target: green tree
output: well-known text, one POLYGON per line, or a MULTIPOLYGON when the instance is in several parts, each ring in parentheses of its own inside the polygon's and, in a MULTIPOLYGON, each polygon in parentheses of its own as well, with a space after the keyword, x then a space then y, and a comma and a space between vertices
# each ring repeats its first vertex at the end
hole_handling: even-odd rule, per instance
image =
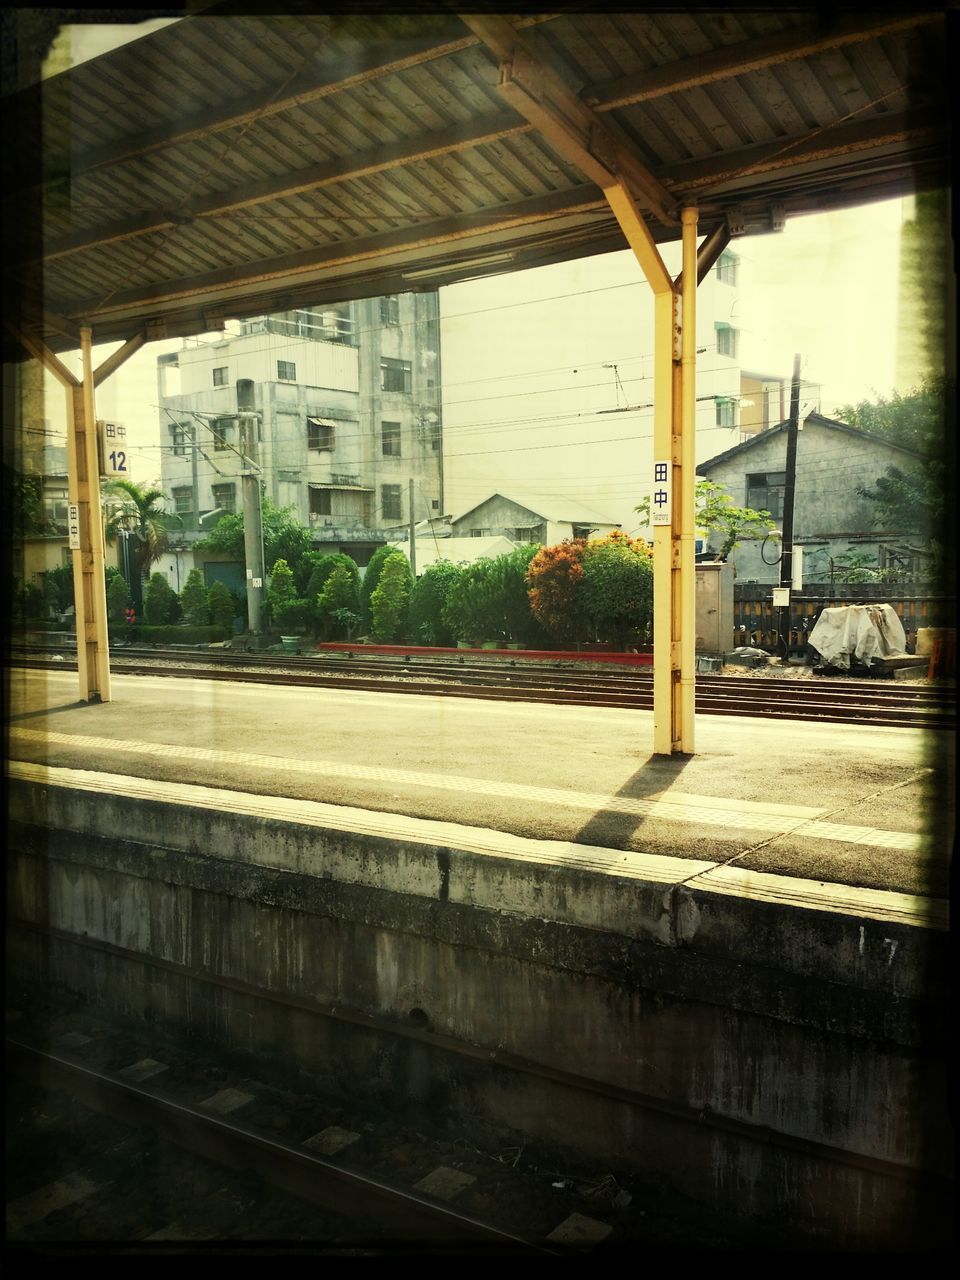
MULTIPOLYGON (((301 562, 312 552, 311 532, 293 516, 294 507, 277 508, 266 495, 262 497, 261 514, 265 565, 270 565, 282 558, 295 573, 300 572, 301 562)), ((241 511, 222 516, 212 530, 193 545, 195 550, 215 552, 227 559, 245 564, 244 531, 244 517, 241 511)))
MULTIPOLYGON (((695 524, 717 538, 710 540, 719 542, 714 551, 720 560, 725 560, 745 537, 761 537, 767 534, 778 534, 776 523, 769 512, 748 507, 738 507, 724 485, 704 479, 697 482, 695 490, 695 524)), ((646 497, 635 509, 646 524, 650 518, 650 500, 646 497)))
POLYGON ((228 636, 232 633, 234 620, 236 613, 234 598, 225 584, 220 581, 214 581, 207 591, 207 605, 210 621, 213 625, 223 628, 228 636))
POLYGON ((426 569, 413 586, 409 619, 411 634, 416 642, 430 646, 450 646, 456 641, 456 634, 444 619, 444 610, 451 590, 462 574, 462 567, 445 561, 437 561, 426 569))
POLYGON ((396 549, 385 543, 374 552, 364 572, 361 584, 360 595, 361 628, 364 633, 370 631, 372 627, 372 609, 371 604, 372 596, 378 584, 384 563, 390 555, 395 553, 396 549))
POLYGON ((156 571, 150 578, 144 593, 144 615, 147 623, 153 625, 165 625, 177 622, 180 616, 179 601, 176 593, 170 585, 165 575, 156 571))
POLYGON ((951 526, 954 508, 951 492, 956 470, 955 379, 931 374, 909 393, 841 407, 836 411, 837 417, 854 427, 874 433, 918 454, 915 462, 905 459, 903 463, 891 464, 871 486, 857 486, 856 493, 874 505, 874 523, 877 528, 893 529, 928 540, 933 554, 933 570, 949 590, 955 574, 956 552, 951 526))
POLYGON ((51 532, 46 516, 42 498, 42 480, 40 476, 27 474, 13 473, 12 482, 9 489, 12 509, 12 529, 14 538, 19 539, 34 535, 41 535, 51 532))
POLYGON ((189 573, 180 595, 180 600, 183 618, 191 626, 203 626, 210 623, 210 612, 207 592, 200 569, 194 567, 189 573))
POLYGON ((358 580, 347 565, 342 563, 334 565, 316 598, 316 617, 324 635, 333 638, 349 638, 360 618, 358 580))
POLYGON ((406 556, 402 551, 393 550, 384 558, 376 587, 371 596, 372 633, 375 639, 384 643, 396 642, 403 638, 407 628, 410 598, 412 593, 412 573, 406 556))
MULTIPOLYGON (((45 596, 52 607, 59 613, 63 613, 74 605, 74 579, 72 561, 47 571, 42 575, 44 584, 45 596)), ((111 572, 118 573, 112 566, 107 566, 105 572, 108 578, 111 572)))
POLYGON ((164 510, 164 495, 160 489, 146 489, 132 481, 116 478, 105 482, 103 493, 103 504, 105 508, 105 536, 109 542, 125 536, 130 554, 132 579, 129 584, 134 605, 138 614, 145 610, 142 585, 151 567, 168 548, 171 531, 180 524, 179 517, 164 510))
POLYGON ((633 539, 617 530, 606 537, 588 542, 583 553, 583 576, 579 586, 579 603, 589 621, 597 640, 614 643, 620 648, 649 642, 653 615, 653 571, 651 554, 645 542, 633 539))

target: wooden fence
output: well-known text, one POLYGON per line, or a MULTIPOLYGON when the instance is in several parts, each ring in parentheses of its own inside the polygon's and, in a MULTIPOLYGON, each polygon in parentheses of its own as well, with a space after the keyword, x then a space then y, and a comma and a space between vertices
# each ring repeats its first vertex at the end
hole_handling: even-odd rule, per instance
MULTIPOLYGON (((790 605, 785 614, 785 634, 789 652, 804 654, 808 636, 824 608, 873 603, 888 603, 895 609, 904 628, 908 652, 914 651, 918 629, 926 627, 952 627, 956 625, 956 602, 954 598, 901 586, 870 583, 864 584, 809 585, 799 592, 792 592, 790 605)), ((734 583, 734 645, 754 645, 773 653, 782 651, 777 626, 779 610, 772 604, 772 586, 768 584, 740 584, 734 583)))

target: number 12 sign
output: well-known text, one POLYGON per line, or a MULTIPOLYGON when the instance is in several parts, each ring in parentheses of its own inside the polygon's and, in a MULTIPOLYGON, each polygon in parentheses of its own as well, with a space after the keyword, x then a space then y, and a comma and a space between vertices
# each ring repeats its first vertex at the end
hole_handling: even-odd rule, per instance
POLYGON ((101 474, 107 477, 117 477, 130 478, 129 457, 126 444, 126 427, 122 424, 100 421, 98 425, 100 434, 100 442, 101 474))

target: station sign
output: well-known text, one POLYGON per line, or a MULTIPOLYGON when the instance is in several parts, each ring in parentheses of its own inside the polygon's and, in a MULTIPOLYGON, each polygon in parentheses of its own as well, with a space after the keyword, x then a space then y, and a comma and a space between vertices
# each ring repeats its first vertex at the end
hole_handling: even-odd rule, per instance
POLYGON ((130 478, 129 456, 126 438, 126 426, 120 423, 97 421, 101 476, 112 478, 130 478))
POLYGON ((68 504, 68 545, 70 550, 81 550, 80 536, 79 507, 77 504, 68 504))
POLYGON ((669 526, 672 522, 672 493, 673 489, 672 474, 672 462, 666 461, 655 461, 653 465, 653 486, 651 498, 651 522, 653 526, 669 526))

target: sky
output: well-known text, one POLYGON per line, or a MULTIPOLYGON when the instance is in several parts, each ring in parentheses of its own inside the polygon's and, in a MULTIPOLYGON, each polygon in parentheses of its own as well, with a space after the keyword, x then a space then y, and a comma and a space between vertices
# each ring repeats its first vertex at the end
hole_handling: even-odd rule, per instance
MULTIPOLYGON (((742 368, 790 378, 795 352, 800 354, 803 381, 820 384, 822 411, 829 414, 843 404, 890 394, 895 385, 900 228, 913 211, 911 199, 880 202, 847 210, 790 219, 782 233, 737 238, 730 243, 741 262, 739 297, 733 320, 741 335, 740 362, 742 368)), ((460 330, 468 339, 442 352, 445 399, 467 380, 492 380, 553 367, 577 368, 581 355, 569 336, 541 323, 550 313, 551 299, 582 293, 582 306, 601 320, 592 291, 600 279, 608 289, 638 281, 638 268, 629 253, 606 255, 588 270, 582 262, 522 273, 524 281, 508 274, 446 287, 440 290, 442 318, 461 313, 460 330), (515 321, 517 337, 509 343, 482 343, 481 314, 500 309, 505 333, 515 321), (522 323, 533 314, 530 298, 542 298, 539 324, 522 323), (469 313, 477 312, 477 331, 471 341, 469 313), (531 340, 534 331, 542 333, 541 342, 531 340)), ((127 423, 135 479, 149 483, 159 477, 159 414, 157 410, 156 356, 179 347, 179 341, 149 344, 97 391, 97 416, 127 423)), ((138 24, 83 24, 70 28, 70 54, 75 64, 166 24, 167 19, 138 24)), ((60 384, 48 377, 48 417, 54 427, 64 422, 60 384)), ((571 407, 583 404, 582 378, 568 376, 571 407)), ((95 365, 120 344, 95 349, 95 365)), ((604 364, 594 341, 590 348, 596 365, 604 364)), ((608 376, 615 392, 613 369, 597 376, 608 376)), ((64 361, 79 373, 78 359, 64 361)))

